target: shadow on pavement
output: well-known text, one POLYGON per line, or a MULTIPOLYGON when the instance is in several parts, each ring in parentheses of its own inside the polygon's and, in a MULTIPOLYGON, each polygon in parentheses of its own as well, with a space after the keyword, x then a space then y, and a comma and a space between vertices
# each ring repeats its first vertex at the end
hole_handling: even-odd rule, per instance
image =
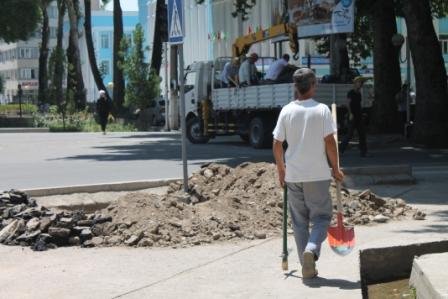
MULTIPOLYGON (((53 160, 91 160, 107 162, 108 161, 124 161, 147 160, 162 160, 181 161, 181 142, 178 135, 168 134, 150 134, 146 135, 123 136, 117 138, 154 138, 158 135, 160 139, 148 140, 144 140, 136 144, 126 144, 110 145, 91 147, 100 153, 69 156, 53 160)), ((194 165, 201 164, 207 161, 216 161, 220 163, 225 163, 231 166, 236 166, 241 163, 246 162, 273 162, 273 157, 271 149, 259 150, 253 149, 245 143, 236 139, 228 140, 222 140, 216 139, 207 144, 197 145, 188 143, 187 150, 189 163, 194 165)))
POLYGON ((329 279, 322 277, 315 277, 317 278, 309 279, 303 279, 303 283, 307 286, 313 288, 328 287, 332 287, 347 290, 360 289, 361 285, 359 281, 355 282, 342 279, 329 279))

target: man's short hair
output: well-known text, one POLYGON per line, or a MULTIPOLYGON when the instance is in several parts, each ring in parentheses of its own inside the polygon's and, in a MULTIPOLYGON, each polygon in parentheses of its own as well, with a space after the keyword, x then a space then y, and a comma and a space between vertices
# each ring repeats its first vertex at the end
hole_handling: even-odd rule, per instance
POLYGON ((290 59, 290 55, 288 54, 284 54, 282 57, 284 60, 289 61, 290 59))
POLYGON ((311 69, 307 68, 303 68, 296 70, 293 75, 293 77, 294 83, 296 88, 300 94, 304 94, 307 93, 316 82, 316 77, 314 73, 311 69))

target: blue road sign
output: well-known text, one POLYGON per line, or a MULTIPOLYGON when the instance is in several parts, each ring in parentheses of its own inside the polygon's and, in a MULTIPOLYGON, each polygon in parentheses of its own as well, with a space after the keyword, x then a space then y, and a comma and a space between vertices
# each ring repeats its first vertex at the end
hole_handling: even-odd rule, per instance
POLYGON ((169 42, 172 44, 179 44, 183 43, 184 33, 185 35, 184 17, 183 0, 168 0, 168 32, 169 42))

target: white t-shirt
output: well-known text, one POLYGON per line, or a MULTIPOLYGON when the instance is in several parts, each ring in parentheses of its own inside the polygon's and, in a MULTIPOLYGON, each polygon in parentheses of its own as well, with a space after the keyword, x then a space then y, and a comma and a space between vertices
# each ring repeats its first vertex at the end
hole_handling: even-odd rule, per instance
POLYGON ((240 65, 238 76, 239 74, 239 82, 242 83, 246 83, 249 85, 253 84, 253 81, 256 76, 256 68, 254 64, 249 62, 249 59, 247 59, 240 65))
POLYGON ((270 65, 265 77, 267 79, 272 80, 276 80, 281 72, 288 64, 288 62, 282 58, 275 61, 270 65))
POLYGON ((288 147, 285 154, 286 170, 285 181, 294 183, 327 180, 331 178, 331 174, 327 159, 324 138, 329 135, 336 133, 337 129, 333 121, 330 110, 326 105, 319 103, 312 99, 309 99, 301 101, 297 100, 290 103, 283 107, 278 118, 277 124, 273 132, 274 139, 281 141, 287 141, 288 147))
POLYGON ((221 81, 227 84, 229 84, 229 77, 233 80, 235 76, 238 75, 238 67, 233 65, 232 64, 231 62, 227 62, 224 67, 222 72, 221 73, 221 81))

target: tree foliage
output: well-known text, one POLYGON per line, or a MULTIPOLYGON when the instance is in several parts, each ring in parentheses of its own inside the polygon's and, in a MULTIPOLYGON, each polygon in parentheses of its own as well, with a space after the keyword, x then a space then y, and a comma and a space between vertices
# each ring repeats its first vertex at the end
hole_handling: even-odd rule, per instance
POLYGON ((33 0, 0 0, 0 38, 7 42, 13 42, 19 40, 26 40, 36 29, 41 17, 39 7, 39 1, 33 0))
POLYGON ((136 107, 142 110, 147 108, 151 105, 155 98, 160 95, 160 78, 149 66, 149 64, 145 62, 144 55, 144 51, 149 49, 143 47, 144 39, 143 29, 139 23, 133 33, 133 40, 131 46, 131 41, 127 39, 123 39, 122 46, 122 50, 124 53, 124 61, 123 68, 127 82, 125 100, 126 105, 136 107))
MULTIPOLYGON (((248 13, 249 15, 251 9, 256 5, 256 0, 235 0, 233 1, 234 7, 234 11, 230 14, 235 18, 239 16, 244 20, 248 20, 248 13)), ((196 0, 196 4, 201 4, 205 2, 205 0, 196 0)))

